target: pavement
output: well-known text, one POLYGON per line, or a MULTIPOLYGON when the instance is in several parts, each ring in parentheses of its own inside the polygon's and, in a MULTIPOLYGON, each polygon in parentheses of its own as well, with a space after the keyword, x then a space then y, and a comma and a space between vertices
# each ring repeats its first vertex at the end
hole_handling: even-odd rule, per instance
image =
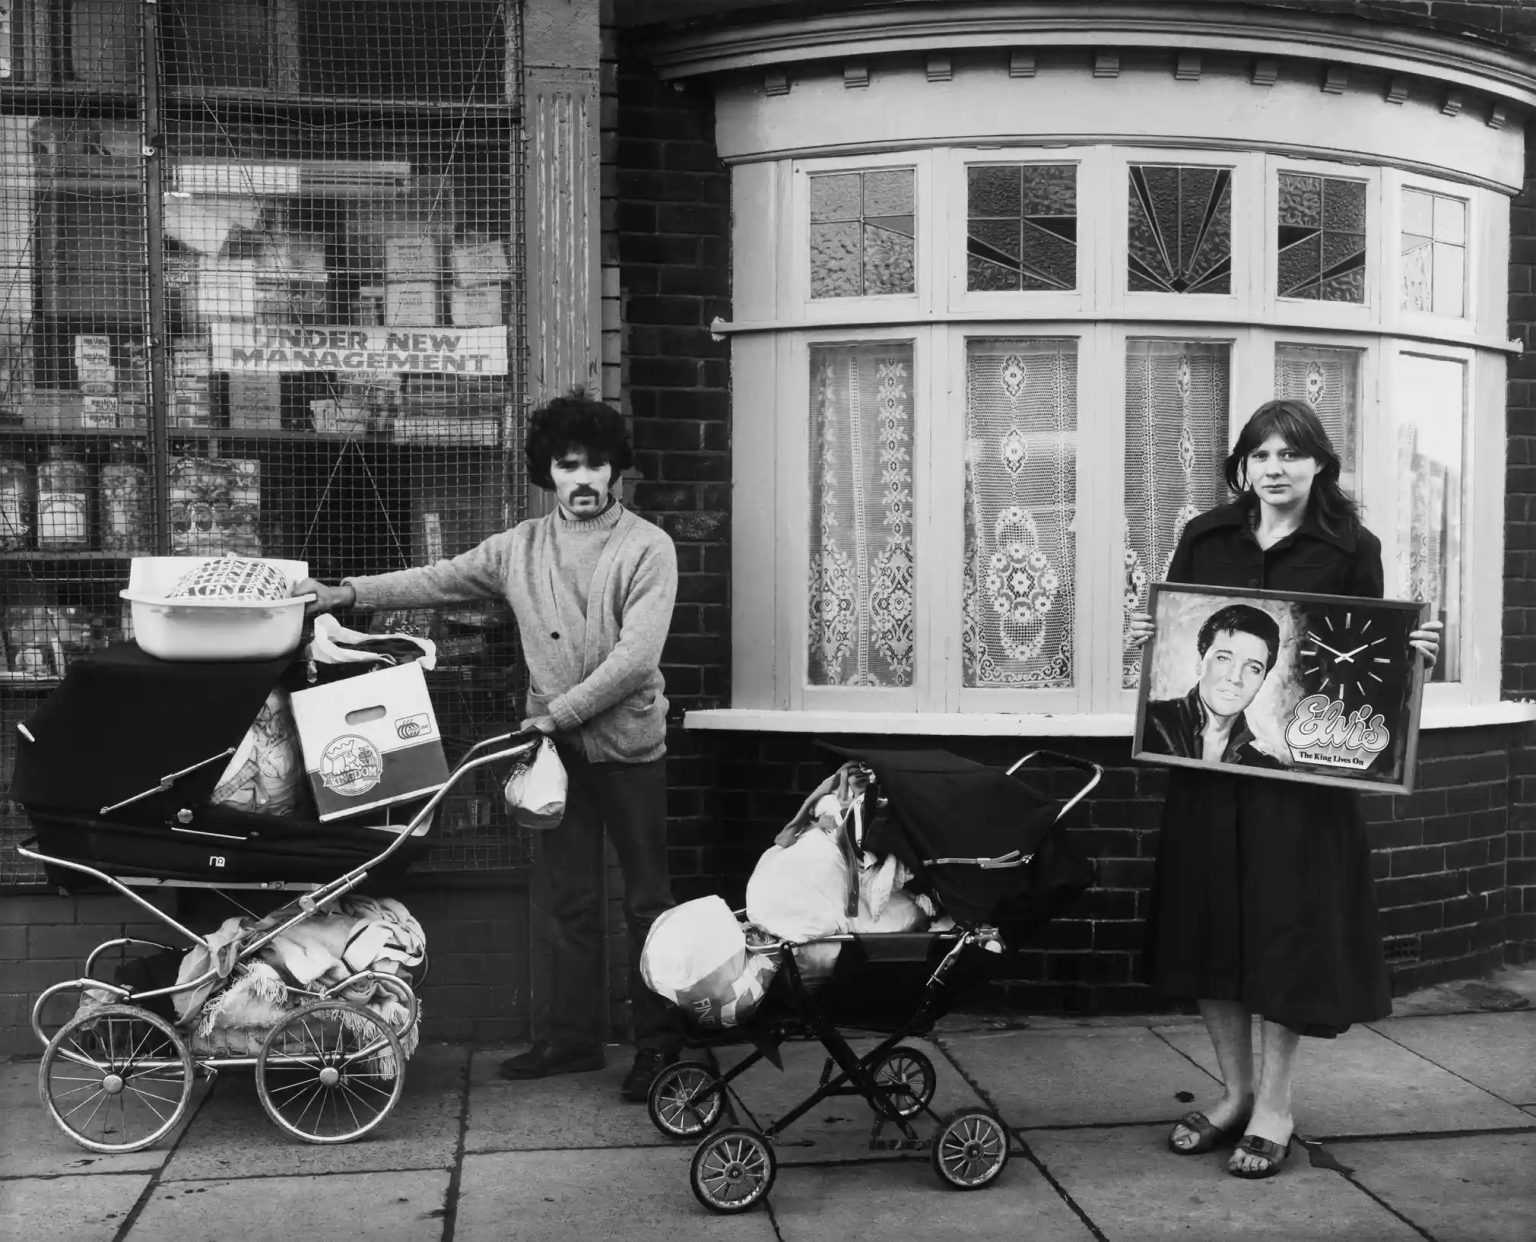
MULTIPOLYGON (((740 1216, 712 1215, 691 1193, 692 1142, 669 1139, 617 1095, 630 1050, 613 1045, 604 1071, 512 1084, 496 1077, 498 1063, 519 1048, 424 1043, 410 1063, 402 1099, 372 1134, 344 1146, 316 1146, 287 1137, 263 1113, 250 1072, 226 1071, 196 1088, 186 1121, 154 1149, 101 1156, 75 1146, 49 1119, 38 1099, 36 1058, 0 1062, 0 1236, 44 1242, 320 1239, 650 1241, 976 1238, 1061 1239, 1241 1238, 1529 1242, 1536 1237, 1536 966, 1419 992, 1396 1003, 1393 1015, 1330 1041, 1304 1041, 1294 1101, 1301 1146, 1274 1179, 1243 1182, 1224 1173, 1225 1152, 1182 1158, 1167 1151, 1164 1136, 1176 1116, 1213 1099, 1215 1063, 1199 1022, 1169 1015, 1087 1020, 950 1016, 919 1046, 937 1067, 936 1112, 982 1105, 996 1110, 1012 1133, 1011 1159, 993 1185, 970 1193, 946 1189, 923 1151, 870 1151, 873 1112, 859 1097, 828 1099, 787 1129, 777 1146, 778 1175, 764 1201, 740 1216)), ((783 1071, 758 1064, 737 1083, 744 1108, 761 1121, 778 1116, 813 1090, 825 1057, 819 1043, 787 1045, 783 1071)))

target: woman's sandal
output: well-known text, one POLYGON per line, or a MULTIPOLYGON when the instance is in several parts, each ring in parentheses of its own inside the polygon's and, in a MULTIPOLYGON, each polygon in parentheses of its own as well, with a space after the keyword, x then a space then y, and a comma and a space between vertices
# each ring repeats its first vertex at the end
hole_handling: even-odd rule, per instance
POLYGON ((1244 1134, 1227 1166, 1227 1172, 1232 1176, 1245 1179, 1260 1179, 1272 1176, 1279 1172, 1282 1165, 1290 1153, 1292 1141, 1289 1137, 1284 1145, 1265 1139, 1253 1134, 1244 1134), (1252 1168, 1242 1167, 1235 1162, 1243 1155, 1258 1158, 1262 1163, 1252 1168))
POLYGON ((1180 1155, 1194 1155, 1206 1153, 1228 1141, 1235 1139, 1242 1131, 1247 1121, 1246 1117, 1239 1118, 1227 1127, 1217 1127, 1203 1112, 1191 1111, 1180 1118, 1168 1135, 1168 1144, 1171 1150, 1180 1155), (1180 1146, 1175 1141, 1175 1136, 1180 1126, 1197 1134, 1197 1141, 1191 1146, 1180 1146))

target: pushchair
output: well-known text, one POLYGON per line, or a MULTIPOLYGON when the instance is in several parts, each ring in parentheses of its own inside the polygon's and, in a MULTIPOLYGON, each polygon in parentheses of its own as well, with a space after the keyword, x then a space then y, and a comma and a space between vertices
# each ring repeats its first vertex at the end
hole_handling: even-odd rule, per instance
POLYGON ((746 1211, 765 1197, 776 1179, 775 1140, 787 1127, 827 1097, 860 1095, 875 1113, 870 1150, 927 1150, 932 1167, 945 1186, 971 1191, 994 1183, 1008 1162, 1011 1139, 1002 1119, 992 1110, 971 1106, 941 1117, 930 1107, 938 1082, 931 1058, 904 1040, 925 1035, 956 1003, 995 975, 1000 964, 1092 882, 1094 864, 1073 850, 1061 822, 1103 777, 1099 765, 1052 751, 1033 750, 1004 771, 938 750, 854 750, 827 746, 853 763, 863 794, 853 803, 862 824, 862 848, 896 856, 954 924, 942 930, 837 935, 795 942, 746 936, 755 953, 776 956, 779 966, 758 1008, 740 1025, 703 1029, 681 1008, 689 1047, 708 1052, 709 1062, 684 1059, 662 1070, 649 1091, 650 1120, 664 1135, 699 1140, 690 1165, 691 1187, 702 1205, 720 1214, 746 1211), (818 1039, 828 1055, 819 1084, 805 1099, 768 1124, 716 1128, 728 1103, 751 1119, 733 1084, 764 1058, 780 1066, 779 1048, 791 1039, 818 1039), (1018 771, 1041 759, 1066 766, 1070 792, 1055 796, 1025 784, 1018 771), (837 957, 829 975, 811 982, 800 962, 802 950, 835 945, 837 957), (712 1050, 729 1044, 750 1044, 748 1055, 722 1074, 712 1050), (845 1030, 884 1036, 862 1056, 851 1047, 845 1030), (922 1137, 912 1123, 924 1115, 938 1126, 930 1139, 922 1137))
MULTIPOLYGON (((103 1154, 141 1150, 172 1133, 189 1109, 195 1073, 252 1067, 260 1104, 278 1128, 303 1141, 330 1145, 359 1138, 380 1124, 402 1096, 406 1061, 417 1040, 419 1008, 415 990, 425 973, 424 937, 415 956, 390 955, 414 922, 398 903, 352 894, 367 881, 397 875, 424 852, 437 807, 457 783, 478 768, 531 755, 542 734, 509 733, 479 741, 403 822, 352 824, 291 819, 208 804, 217 764, 164 761, 136 777, 119 769, 110 781, 128 796, 103 795, 100 771, 61 775, 56 765, 22 762, 35 747, 22 747, 13 789, 38 835, 17 848, 65 888, 104 887, 124 896, 183 940, 183 948, 133 937, 106 940, 87 956, 82 975, 46 987, 31 1008, 31 1025, 44 1049, 39 1070, 39 1096, 55 1123, 80 1146, 103 1154), (230 919, 218 933, 199 936, 139 892, 170 887, 291 891, 295 896, 262 918, 230 919), (301 983, 260 956, 297 943, 302 933, 330 936, 336 927, 351 928, 351 937, 327 973, 301 983), (206 1019, 239 981, 261 983, 241 1001, 271 1022, 240 1029, 241 1043, 212 1031, 206 1019), (78 994, 76 1011, 50 1034, 43 1019, 51 1001, 78 994), (104 953, 131 949, 111 980, 94 977, 104 953), (351 917, 365 907, 379 917, 366 922, 351 917), (378 957, 353 954, 366 940, 378 957)), ((58 706, 33 718, 28 743, 59 730, 89 756, 96 721, 75 718, 66 693, 58 706)), ((142 747, 119 747, 137 753, 163 752, 164 733, 149 728, 142 747)), ((258 684, 271 671, 258 664, 229 674, 258 684)), ((217 712, 234 688, 201 697, 217 712)))

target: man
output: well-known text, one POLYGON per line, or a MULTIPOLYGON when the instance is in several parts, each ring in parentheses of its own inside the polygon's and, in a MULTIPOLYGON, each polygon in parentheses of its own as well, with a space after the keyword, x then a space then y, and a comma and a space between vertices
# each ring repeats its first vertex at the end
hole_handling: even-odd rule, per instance
POLYGON ((1195 686, 1181 698, 1149 701, 1146 706, 1142 743, 1145 752, 1271 769, 1283 766, 1277 758, 1259 749, 1244 715, 1276 661, 1279 647, 1279 627, 1271 615, 1251 605, 1231 604, 1208 616, 1197 636, 1198 676, 1195 686))
POLYGON ((539 838, 549 870, 553 954, 550 1037, 503 1063, 500 1075, 517 1080, 600 1069, 604 1063, 598 1010, 603 918, 592 884, 605 826, 622 866, 629 945, 629 988, 637 1054, 620 1092, 624 1100, 644 1101, 655 1074, 677 1058, 682 1033, 673 1011, 645 985, 639 969, 640 951, 653 920, 673 904, 667 873, 665 747, 667 701, 659 665, 678 586, 675 548, 667 533, 623 507, 612 493, 615 480, 634 460, 629 434, 620 413, 575 391, 534 411, 524 449, 531 482, 556 494, 555 512, 519 523, 449 561, 380 575, 345 578, 337 588, 307 578, 293 590, 318 596, 309 611, 433 606, 489 598, 507 599, 516 617, 530 681, 523 727, 553 736, 570 781, 562 825, 539 838))

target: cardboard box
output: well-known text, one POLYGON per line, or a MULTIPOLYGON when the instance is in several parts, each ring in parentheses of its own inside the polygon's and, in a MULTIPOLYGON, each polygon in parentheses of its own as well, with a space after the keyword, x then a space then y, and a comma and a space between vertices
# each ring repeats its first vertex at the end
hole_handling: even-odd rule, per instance
POLYGON ((385 237, 384 242, 385 274, 388 280, 436 279, 441 273, 442 262, 440 241, 435 237, 418 235, 385 237))
POLYGON ((280 376, 276 374, 238 371, 228 373, 228 399, 229 423, 232 428, 259 430, 277 430, 281 428, 281 397, 280 376))
POLYGON ((499 282, 451 289, 451 318, 453 326, 488 326, 499 325, 505 323, 504 302, 505 284, 499 282))
POLYGON ((499 240, 455 243, 452 253, 452 270, 455 281, 462 285, 509 280, 512 274, 506 244, 499 240))
POLYGON ((413 662, 348 678, 292 693, 292 710, 319 819, 324 822, 433 793, 447 781, 449 771, 425 679, 419 663, 413 662))
POLYGON ((436 282, 431 280, 413 280, 409 281, 391 281, 387 283, 385 297, 385 323, 390 326, 434 326, 438 324, 438 295, 436 282))

